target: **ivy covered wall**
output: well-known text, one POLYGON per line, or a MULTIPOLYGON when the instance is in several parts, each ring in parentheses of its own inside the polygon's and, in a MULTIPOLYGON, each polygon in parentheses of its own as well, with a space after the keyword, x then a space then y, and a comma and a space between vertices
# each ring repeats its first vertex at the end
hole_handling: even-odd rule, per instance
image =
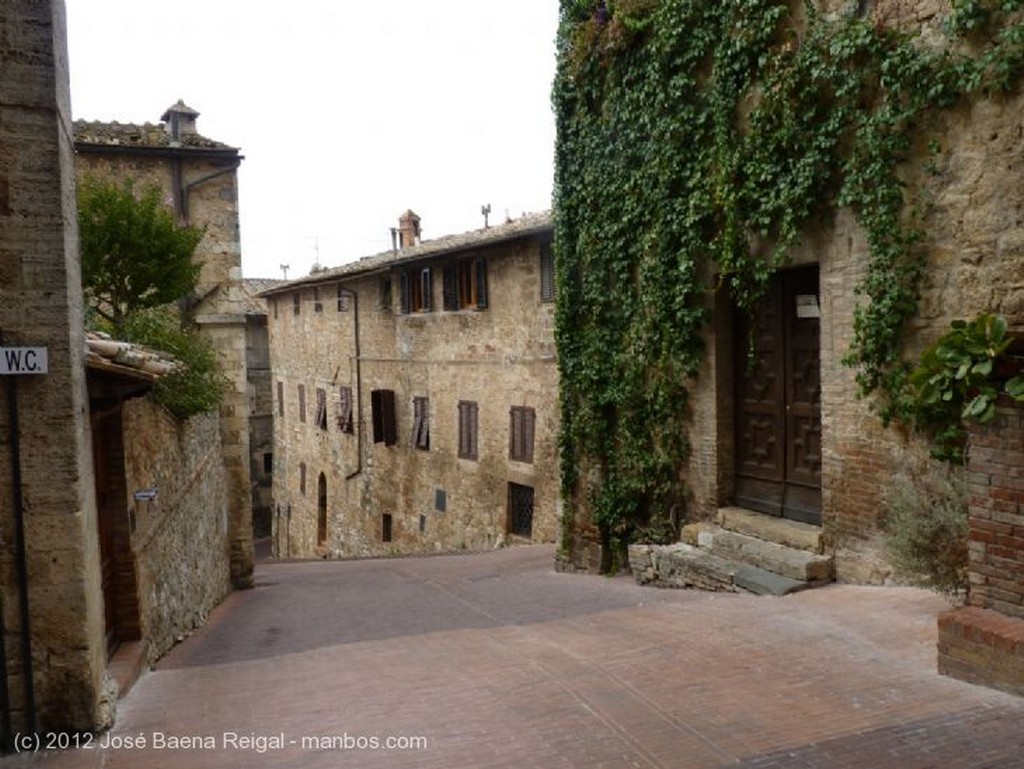
MULTIPOLYGON (((1015 174, 977 184, 977 174, 1006 171, 1018 152, 1007 133, 1021 122, 1016 90, 1024 60, 1020 2, 814 3, 729 0, 714 3, 691 0, 563 0, 558 41, 559 66, 553 93, 558 132, 555 201, 559 353, 562 395, 561 471, 565 510, 563 549, 570 557, 582 534, 608 541, 663 529, 665 518, 698 516, 686 478, 701 408, 702 388, 710 388, 724 308, 751 309, 775 273, 796 259, 823 261, 822 292, 841 287, 850 301, 829 320, 836 382, 823 403, 826 460, 825 525, 841 538, 842 502, 835 493, 850 471, 874 480, 894 454, 887 450, 865 461, 880 468, 851 467, 844 439, 878 441, 884 425, 905 413, 908 362, 940 318, 990 309, 1004 299, 969 282, 950 261, 995 275, 1024 256, 1018 246, 1000 247, 997 232, 1020 225, 1008 208, 1021 202, 1015 174), (856 400, 855 409, 873 423, 837 423, 827 404, 856 400), (1003 135, 997 155, 987 160, 986 130, 1003 135), (979 186, 1007 192, 1005 200, 976 200, 979 186), (985 206, 995 220, 976 226, 971 220, 985 206)), ((906 434, 890 427, 884 441, 901 442, 906 434)), ((719 436, 713 450, 724 451, 732 436, 719 436)), ((720 487, 711 495, 724 502, 729 490, 720 487)))

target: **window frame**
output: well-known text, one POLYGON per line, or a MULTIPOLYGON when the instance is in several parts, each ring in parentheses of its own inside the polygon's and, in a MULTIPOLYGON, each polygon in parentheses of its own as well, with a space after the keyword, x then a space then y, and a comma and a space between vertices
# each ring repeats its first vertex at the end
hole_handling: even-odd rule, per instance
POLYGON ((317 387, 315 391, 316 399, 316 409, 314 421, 315 426, 322 431, 327 431, 327 406, 326 389, 317 387))
POLYGON ((472 257, 455 261, 445 265, 442 269, 443 289, 443 310, 454 311, 470 309, 480 310, 488 308, 487 263, 483 257, 472 257))
POLYGON ((354 434, 353 411, 353 395, 351 386, 341 386, 339 389, 339 412, 337 418, 337 423, 339 430, 343 433, 350 434, 354 434))
POLYGON ((410 442, 413 448, 420 450, 429 451, 430 447, 430 439, 429 398, 425 396, 415 396, 413 400, 413 426, 410 438, 410 442))
POLYGON ((298 410, 300 423, 306 423, 306 409, 305 386, 301 383, 297 385, 298 401, 298 410))
POLYGON ((479 457, 478 435, 479 427, 479 410, 477 401, 459 400, 458 405, 458 458, 477 461, 479 457))
POLYGON ((509 448, 509 460, 531 464, 534 460, 534 452, 536 417, 535 408, 527 406, 511 406, 510 411, 509 448))
POLYGON ((386 447, 397 444, 397 426, 394 391, 387 389, 371 390, 372 439, 374 443, 384 443, 386 447))

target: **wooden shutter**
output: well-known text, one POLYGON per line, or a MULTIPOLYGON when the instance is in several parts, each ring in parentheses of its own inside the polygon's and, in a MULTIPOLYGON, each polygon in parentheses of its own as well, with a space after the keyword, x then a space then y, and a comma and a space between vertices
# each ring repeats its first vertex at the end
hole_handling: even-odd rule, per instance
POLYGON ((409 277, 408 273, 403 271, 399 275, 399 288, 400 310, 401 314, 410 314, 410 292, 409 277))
POLYGON ((457 278, 457 266, 453 264, 444 266, 442 275, 443 281, 443 309, 447 311, 459 310, 459 304, 457 278))
POLYGON ((540 259, 541 293, 541 300, 545 302, 555 301, 555 281, 553 253, 551 244, 544 244, 541 246, 540 259))
POLYGON ((533 462, 535 424, 535 412, 533 408, 524 409, 523 440, 523 461, 530 463, 533 462))
POLYGON ((485 309, 488 305, 486 262, 483 258, 474 259, 473 268, 474 266, 474 276, 476 283, 476 287, 477 301, 476 305, 478 309, 485 309))
POLYGON ((352 390, 348 387, 341 387, 339 393, 339 400, 340 406, 338 418, 338 426, 341 431, 349 433, 353 432, 352 415, 352 390))

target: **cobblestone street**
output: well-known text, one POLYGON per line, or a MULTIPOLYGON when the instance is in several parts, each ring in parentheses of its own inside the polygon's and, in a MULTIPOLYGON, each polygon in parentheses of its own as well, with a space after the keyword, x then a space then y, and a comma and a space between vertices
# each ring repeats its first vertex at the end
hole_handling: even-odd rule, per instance
POLYGON ((778 598, 639 588, 630 579, 554 574, 550 547, 518 547, 486 554, 368 561, 261 564, 257 589, 231 595, 202 631, 178 646, 120 702, 117 726, 88 750, 6 758, 3 765, 57 769, 176 767, 438 767, 610 767, 893 769, 969 769, 1024 767, 1024 700, 935 674, 936 616, 946 604, 931 593, 911 589, 834 586, 778 598))

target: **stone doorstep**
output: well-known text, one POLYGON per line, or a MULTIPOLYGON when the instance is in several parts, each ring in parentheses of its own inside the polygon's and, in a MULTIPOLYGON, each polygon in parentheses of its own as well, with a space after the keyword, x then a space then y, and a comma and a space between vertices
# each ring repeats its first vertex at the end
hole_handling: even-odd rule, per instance
POLYGON ((765 514, 742 508, 729 506, 721 508, 717 511, 716 522, 721 528, 782 545, 819 554, 823 554, 822 527, 765 514))
POLYGON ((742 590, 761 595, 783 596, 812 586, 816 583, 796 580, 722 557, 708 551, 683 543, 661 546, 631 545, 629 549, 631 566, 638 583, 670 588, 695 588, 714 591, 731 592, 742 590))
POLYGON ((714 528, 700 533, 699 545, 719 556, 802 582, 816 583, 832 581, 833 575, 833 561, 831 557, 813 553, 720 528, 714 528))

